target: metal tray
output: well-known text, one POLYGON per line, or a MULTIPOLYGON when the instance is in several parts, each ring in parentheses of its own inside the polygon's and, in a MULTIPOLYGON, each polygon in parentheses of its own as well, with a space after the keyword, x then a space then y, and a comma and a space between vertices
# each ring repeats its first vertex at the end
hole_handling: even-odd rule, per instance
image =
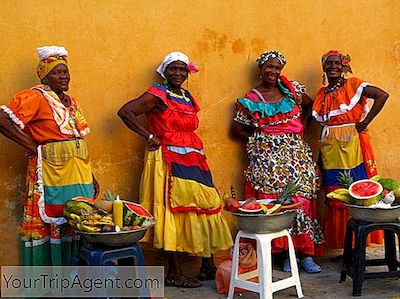
POLYGON ((365 206, 361 206, 348 204, 345 204, 348 208, 349 213, 353 219, 360 221, 373 222, 380 222, 384 223, 389 222, 395 222, 400 221, 400 205, 391 207, 386 209, 382 208, 373 208, 365 206))
POLYGON ((152 227, 155 224, 153 224, 143 228, 134 230, 115 232, 85 232, 76 230, 85 241, 91 244, 96 244, 110 246, 115 247, 128 245, 137 242, 143 238, 148 228, 152 227))
POLYGON ((255 214, 233 213, 230 214, 235 215, 238 220, 237 225, 239 229, 245 231, 253 233, 267 233, 276 232, 285 229, 290 228, 294 220, 296 213, 296 209, 291 210, 287 210, 279 213, 266 215, 267 214, 255 214))

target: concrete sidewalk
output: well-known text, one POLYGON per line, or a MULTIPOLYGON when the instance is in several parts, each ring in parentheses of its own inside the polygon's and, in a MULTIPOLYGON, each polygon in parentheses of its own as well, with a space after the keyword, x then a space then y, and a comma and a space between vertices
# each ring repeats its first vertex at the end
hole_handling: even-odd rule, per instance
MULTIPOLYGON (((323 257, 315 259, 322 267, 322 272, 317 274, 309 274, 301 271, 300 274, 304 298, 335 299, 356 298, 352 296, 352 279, 348 277, 344 283, 339 283, 341 263, 333 261, 334 257, 341 253, 340 251, 334 251, 323 257)), ((381 279, 369 279, 363 282, 362 299, 400 299, 400 278, 383 278, 381 279)), ((214 281, 207 281, 202 288, 187 289, 171 287, 165 287, 165 298, 175 298, 184 299, 186 298, 195 299, 199 298, 204 299, 218 298, 219 299, 226 298, 227 294, 217 294, 214 281)), ((297 298, 295 287, 290 288, 274 293, 274 298, 297 298)), ((384 254, 383 247, 367 248, 367 259, 378 258, 382 258, 384 254)), ((259 298, 258 293, 248 292, 243 293, 236 293, 234 298, 253 299, 259 298)), ((287 276, 279 267, 274 267, 273 275, 275 280, 287 276)), ((186 273, 190 271, 195 276, 194 270, 199 268, 193 269, 195 262, 190 261, 184 265, 186 273)), ((387 267, 368 267, 369 271, 376 270, 387 271, 387 267)))

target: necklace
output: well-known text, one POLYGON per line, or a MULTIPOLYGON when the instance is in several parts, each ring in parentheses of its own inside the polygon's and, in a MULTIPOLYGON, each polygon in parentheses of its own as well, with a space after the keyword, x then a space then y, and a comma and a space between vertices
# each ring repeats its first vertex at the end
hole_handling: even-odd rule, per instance
POLYGON ((192 102, 191 101, 190 97, 187 96, 185 90, 181 88, 179 92, 180 92, 180 94, 176 91, 172 89, 169 85, 166 85, 166 90, 167 94, 171 95, 172 97, 179 98, 184 100, 188 103, 192 102))
POLYGON ((342 77, 341 76, 338 80, 333 86, 329 87, 329 86, 325 88, 324 92, 325 94, 336 91, 337 90, 342 86, 343 86, 346 81, 346 79, 342 77))

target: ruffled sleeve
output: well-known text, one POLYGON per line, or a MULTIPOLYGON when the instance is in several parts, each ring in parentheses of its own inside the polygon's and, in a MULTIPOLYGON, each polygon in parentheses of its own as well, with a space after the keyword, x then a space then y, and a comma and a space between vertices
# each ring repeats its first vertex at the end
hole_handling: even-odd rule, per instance
POLYGON ((237 122, 241 124, 249 126, 253 126, 253 122, 251 117, 241 109, 236 109, 236 112, 233 119, 237 122))
POLYGON ((9 104, 1 106, 1 109, 6 112, 12 121, 22 129, 24 129, 29 122, 34 119, 38 112, 43 97, 39 91, 35 90, 26 90, 16 94, 13 99, 9 104))

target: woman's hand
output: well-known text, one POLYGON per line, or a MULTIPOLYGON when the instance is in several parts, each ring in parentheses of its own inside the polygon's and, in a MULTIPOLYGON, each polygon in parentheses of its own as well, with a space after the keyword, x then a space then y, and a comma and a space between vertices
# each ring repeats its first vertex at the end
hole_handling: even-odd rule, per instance
POLYGON ((355 126, 358 133, 364 132, 367 128, 368 124, 364 121, 363 121, 356 123, 356 125, 355 126))
POLYGON ((93 174, 92 173, 93 183, 94 190, 94 194, 93 198, 96 199, 98 196, 100 191, 100 187, 98 182, 93 174))
POLYGON ((161 139, 155 136, 147 140, 148 144, 148 150, 151 151, 157 150, 160 147, 161 143, 161 139))

